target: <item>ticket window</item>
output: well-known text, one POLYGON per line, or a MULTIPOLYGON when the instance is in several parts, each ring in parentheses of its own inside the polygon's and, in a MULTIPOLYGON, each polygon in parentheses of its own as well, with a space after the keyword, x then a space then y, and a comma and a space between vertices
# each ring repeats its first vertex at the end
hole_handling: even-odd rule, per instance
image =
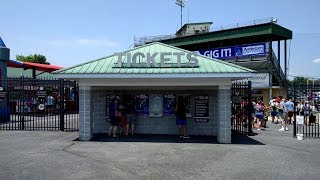
POLYGON ((184 96, 183 94, 181 95, 182 94, 178 95, 177 102, 177 104, 182 103, 185 105, 186 109, 186 114, 187 118, 191 118, 192 117, 191 112, 191 100, 190 102, 191 96, 186 94, 184 96))

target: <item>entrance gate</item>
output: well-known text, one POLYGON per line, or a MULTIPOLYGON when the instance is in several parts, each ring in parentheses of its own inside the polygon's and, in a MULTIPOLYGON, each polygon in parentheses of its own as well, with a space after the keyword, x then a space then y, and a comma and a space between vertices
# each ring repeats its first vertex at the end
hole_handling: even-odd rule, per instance
POLYGON ((35 79, 20 77, 22 78, 7 78, 0 88, 0 130, 49 130, 72 131, 78 131, 78 86, 76 81, 53 79, 35 79))
POLYGON ((247 81, 249 82, 234 82, 232 83, 231 94, 231 127, 234 133, 235 132, 250 135, 252 135, 252 117, 253 107, 251 99, 252 98, 251 81, 247 81))
POLYGON ((304 135, 304 137, 315 138, 320 138, 320 127, 319 123, 320 119, 320 85, 316 85, 294 84, 293 91, 293 98, 295 106, 294 127, 294 131, 293 136, 296 137, 298 133, 304 135))

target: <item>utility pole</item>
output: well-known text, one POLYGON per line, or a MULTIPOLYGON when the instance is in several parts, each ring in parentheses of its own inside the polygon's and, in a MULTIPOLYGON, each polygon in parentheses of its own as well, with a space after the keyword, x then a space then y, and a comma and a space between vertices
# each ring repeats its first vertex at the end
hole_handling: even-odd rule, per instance
POLYGON ((175 2, 176 5, 180 6, 181 12, 181 28, 182 26, 182 13, 183 9, 185 6, 185 4, 186 0, 176 0, 176 4, 175 2))

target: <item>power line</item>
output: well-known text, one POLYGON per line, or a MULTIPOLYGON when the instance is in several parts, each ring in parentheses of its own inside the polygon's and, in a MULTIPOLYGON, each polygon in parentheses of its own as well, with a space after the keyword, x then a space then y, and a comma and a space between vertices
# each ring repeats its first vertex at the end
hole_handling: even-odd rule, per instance
POLYGON ((294 33, 294 35, 303 36, 320 36, 320 33, 294 33))
POLYGON ((296 75, 288 74, 289 77, 302 77, 312 79, 320 79, 320 76, 314 76, 300 75, 296 75))

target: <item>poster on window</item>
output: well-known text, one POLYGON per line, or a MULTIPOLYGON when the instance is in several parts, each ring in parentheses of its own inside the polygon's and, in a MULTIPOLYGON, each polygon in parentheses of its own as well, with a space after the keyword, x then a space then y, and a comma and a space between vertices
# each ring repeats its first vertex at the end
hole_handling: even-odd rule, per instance
POLYGON ((163 115, 163 98, 162 94, 150 94, 149 99, 149 117, 162 117, 163 115))
POLYGON ((195 96, 195 122, 208 122, 209 120, 209 96, 207 95, 197 95, 199 96, 195 96))
POLYGON ((174 94, 165 94, 163 97, 163 114, 168 115, 173 115, 175 114, 176 102, 176 95, 174 94))
POLYGON ((137 114, 144 115, 149 115, 149 95, 147 94, 140 94, 136 95, 136 108, 137 114))

